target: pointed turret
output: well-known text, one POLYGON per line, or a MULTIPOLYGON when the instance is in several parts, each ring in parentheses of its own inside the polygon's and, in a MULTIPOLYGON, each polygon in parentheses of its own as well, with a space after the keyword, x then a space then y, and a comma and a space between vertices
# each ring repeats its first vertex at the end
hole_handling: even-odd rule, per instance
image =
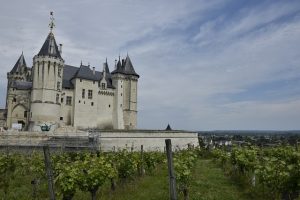
POLYGON ((104 69, 106 73, 109 74, 110 74, 110 72, 107 61, 107 57, 106 59, 106 62, 104 63, 104 67, 103 71, 104 69))
POLYGON ((127 56, 125 60, 125 64, 124 69, 125 74, 138 76, 139 78, 139 76, 135 71, 129 56, 127 53, 127 56))
POLYGON ((122 59, 122 64, 119 57, 119 62, 118 60, 116 68, 112 73, 112 74, 121 73, 119 74, 129 75, 133 75, 139 77, 139 76, 135 71, 129 56, 127 53, 126 60, 122 59))
POLYGON ((23 53, 23 51, 21 55, 19 58, 13 68, 10 72, 12 74, 18 72, 22 72, 22 68, 26 68, 27 70, 27 67, 23 53))
POLYGON ((169 131, 173 130, 172 129, 170 125, 171 124, 168 124, 166 129, 164 130, 169 131))
POLYGON ((38 56, 51 56, 55 57, 62 58, 60 53, 59 49, 55 40, 54 34, 51 32, 50 32, 47 37, 39 53, 38 52, 38 56))

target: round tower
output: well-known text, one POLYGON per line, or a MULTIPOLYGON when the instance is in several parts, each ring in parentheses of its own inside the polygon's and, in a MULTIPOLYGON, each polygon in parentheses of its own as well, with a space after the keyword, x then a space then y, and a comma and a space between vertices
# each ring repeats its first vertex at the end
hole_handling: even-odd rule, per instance
POLYGON ((60 101, 62 90, 62 81, 63 73, 64 61, 61 56, 61 53, 58 47, 52 30, 54 26, 53 17, 51 17, 50 32, 47 37, 41 49, 37 55, 33 59, 33 66, 32 70, 33 74, 33 81, 31 99, 30 122, 30 130, 35 131, 40 131, 42 125, 49 125, 51 131, 57 128, 60 116, 60 107, 61 109, 60 101))
POLYGON ((135 71, 131 61, 128 55, 127 55, 126 59, 122 59, 122 63, 118 61, 116 68, 112 73, 113 84, 116 89, 115 99, 114 116, 114 124, 118 125, 113 128, 122 129, 135 129, 137 126, 137 86, 139 75, 135 71))

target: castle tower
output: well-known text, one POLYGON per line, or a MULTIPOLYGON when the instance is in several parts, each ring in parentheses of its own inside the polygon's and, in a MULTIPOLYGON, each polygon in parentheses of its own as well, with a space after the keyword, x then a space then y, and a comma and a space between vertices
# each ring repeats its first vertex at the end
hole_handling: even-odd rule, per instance
POLYGON ((31 69, 27 67, 23 53, 21 55, 14 66, 11 71, 7 73, 7 78, 8 80, 7 85, 6 108, 6 127, 11 128, 13 123, 16 124, 22 124, 22 130, 26 129, 28 125, 28 116, 27 114, 30 108, 30 103, 29 101, 31 85, 31 69))
POLYGON ((124 103, 123 111, 124 123, 124 128, 127 129, 135 129, 137 125, 137 84, 139 76, 135 71, 129 56, 127 55, 126 60, 125 58, 124 70, 126 74, 125 82, 124 87, 124 93, 125 93, 123 101, 124 103))
POLYGON ((51 130, 54 130, 58 125, 59 120, 60 116, 60 101, 62 90, 62 81, 63 73, 64 61, 61 56, 61 53, 58 47, 52 30, 54 26, 53 20, 54 22, 53 16, 51 16, 50 31, 41 49, 37 55, 33 59, 33 82, 31 100, 30 125, 30 129, 34 131, 41 131, 40 126, 46 124, 51 126, 51 130))
POLYGON ((123 126, 118 129, 126 128, 124 129, 135 129, 137 125, 137 84, 139 76, 135 71, 129 56, 127 55, 126 59, 121 61, 123 62, 118 61, 116 68, 117 69, 112 72, 113 76, 113 82, 117 90, 116 101, 117 103, 116 108, 116 112, 117 121, 122 121, 123 126), (117 113, 122 112, 122 115, 117 113))
POLYGON ((112 83, 115 88, 115 92, 113 116, 113 128, 116 129, 124 129, 123 110, 122 105, 123 107, 123 82, 125 78, 123 74, 121 73, 122 71, 122 66, 119 57, 119 60, 116 65, 116 69, 111 73, 112 75, 112 83))

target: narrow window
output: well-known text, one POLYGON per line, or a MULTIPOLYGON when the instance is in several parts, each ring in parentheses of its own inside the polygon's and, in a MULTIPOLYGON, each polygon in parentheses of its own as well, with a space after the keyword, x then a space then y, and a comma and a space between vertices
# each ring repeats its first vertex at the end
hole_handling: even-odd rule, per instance
POLYGON ((63 103, 63 98, 61 98, 61 103, 63 103))
POLYGON ((63 117, 60 117, 61 122, 63 119, 63 117))
POLYGON ((94 102, 91 102, 91 106, 94 106, 94 102))
POLYGON ((61 77, 61 67, 58 67, 58 77, 61 77))
POLYGON ((101 85, 102 89, 105 89, 105 83, 102 83, 101 85))
POLYGON ((88 99, 92 99, 93 93, 93 91, 92 90, 88 90, 88 99))
POLYGON ((72 97, 71 96, 67 96, 66 99, 66 105, 72 105, 72 97))
POLYGON ((60 91, 60 82, 57 82, 57 90, 60 91))
POLYGON ((27 118, 27 111, 24 111, 24 118, 27 118))
POLYGON ((111 107, 110 103, 109 105, 109 109, 111 107))
POLYGON ((16 98, 13 98, 13 102, 16 102, 16 98))
POLYGON ((85 89, 82 89, 82 98, 85 98, 85 89))
POLYGON ((80 82, 82 82, 82 79, 80 79, 80 82))
POLYGON ((56 94, 56 103, 59 103, 59 94, 56 94))

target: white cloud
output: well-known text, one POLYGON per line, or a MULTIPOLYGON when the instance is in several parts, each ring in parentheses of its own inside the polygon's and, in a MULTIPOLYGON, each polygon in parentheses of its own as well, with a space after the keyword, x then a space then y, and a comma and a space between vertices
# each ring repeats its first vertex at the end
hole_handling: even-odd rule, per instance
POLYGON ((299 102, 299 97, 289 96, 271 101, 267 100, 238 101, 230 98, 231 93, 237 95, 251 87, 270 82, 298 78, 300 73, 300 17, 296 15, 299 11, 298 1, 269 3, 267 2, 247 7, 236 8, 236 14, 223 8, 235 1, 170 1, 150 1, 120 0, 99 2, 92 0, 81 1, 77 0, 73 1, 42 2, 35 0, 17 3, 13 0, 0 7, 0 21, 2 28, 0 35, 0 58, 3 67, 0 75, 2 84, 0 90, 3 97, 0 101, 4 107, 4 100, 6 72, 12 68, 23 48, 27 64, 31 64, 32 57, 38 52, 47 34, 48 12, 53 9, 57 26, 55 32, 57 42, 63 43, 63 55, 67 64, 79 65, 81 60, 101 69, 101 64, 107 56, 112 70, 114 61, 119 54, 123 55, 129 52, 136 70, 141 76, 139 83, 139 128, 164 128, 168 122, 175 128, 198 129, 204 128, 208 129, 263 128, 298 128, 296 120, 300 121, 300 116, 294 111, 299 102), (254 111, 264 111, 257 119, 254 111), (276 116, 279 112, 284 113, 280 117, 276 116), (278 120, 285 122, 279 125, 278 120))

